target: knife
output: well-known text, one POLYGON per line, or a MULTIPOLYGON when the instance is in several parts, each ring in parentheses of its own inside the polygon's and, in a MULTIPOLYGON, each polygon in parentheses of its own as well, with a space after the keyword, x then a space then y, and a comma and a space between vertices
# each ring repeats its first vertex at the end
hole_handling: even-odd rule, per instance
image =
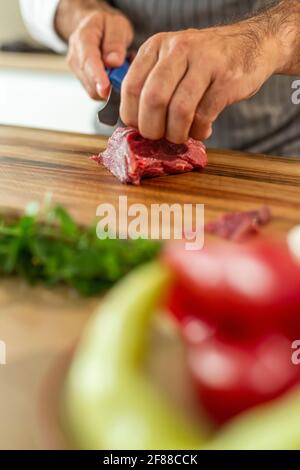
POLYGON ((122 127, 126 126, 121 120, 119 116, 121 89, 122 82, 125 77, 127 73, 129 68, 129 63, 127 59, 123 64, 123 65, 117 68, 113 68, 107 69, 107 73, 111 83, 111 88, 109 96, 104 106, 98 113, 98 118, 100 123, 105 124, 109 126, 114 126, 117 124, 122 127))

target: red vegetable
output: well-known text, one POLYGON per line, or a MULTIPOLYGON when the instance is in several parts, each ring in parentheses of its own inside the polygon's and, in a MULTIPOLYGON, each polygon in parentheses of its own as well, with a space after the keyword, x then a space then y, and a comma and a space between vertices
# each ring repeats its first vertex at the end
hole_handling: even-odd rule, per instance
POLYGON ((217 424, 221 424, 244 410, 275 398, 279 396, 300 380, 300 368, 292 364, 291 357, 291 342, 286 337, 279 335, 271 335, 260 339, 253 343, 225 342, 213 336, 197 344, 190 345, 188 354, 189 364, 195 383, 200 403, 217 424))
POLYGON ((170 301, 172 310, 176 313, 177 317, 195 316, 205 320, 221 330, 222 334, 236 337, 262 334, 272 329, 283 333, 290 337, 300 336, 300 267, 292 257, 285 244, 277 242, 264 240, 257 242, 240 245, 222 244, 209 244, 200 252, 185 251, 183 246, 170 245, 165 255, 165 260, 174 271, 176 275, 176 281, 170 301))
POLYGON ((243 245, 221 244, 208 245, 202 250, 196 253, 187 251, 174 245, 170 246, 165 254, 165 260, 175 273, 176 278, 168 303, 171 312, 178 320, 188 347, 189 364, 196 384, 200 403, 217 423, 222 423, 246 409, 279 396, 300 380, 300 368, 292 364, 291 341, 300 337, 300 266, 294 261, 285 245, 277 242, 264 240, 243 245))

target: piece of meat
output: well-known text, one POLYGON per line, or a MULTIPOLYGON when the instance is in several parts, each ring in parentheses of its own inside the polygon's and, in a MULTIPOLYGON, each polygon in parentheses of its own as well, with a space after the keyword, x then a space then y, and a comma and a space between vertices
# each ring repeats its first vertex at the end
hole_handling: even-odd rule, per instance
POLYGON ((98 156, 92 158, 98 162, 103 164, 123 183, 128 183, 139 185, 142 178, 161 176, 171 174, 187 172, 197 169, 201 169, 207 165, 207 155, 203 143, 190 138, 186 144, 174 144, 164 139, 154 141, 143 138, 134 128, 118 128, 113 134, 108 142, 107 149, 98 156))
POLYGON ((205 225, 205 231, 208 233, 219 236, 222 238, 239 242, 258 232, 260 226, 267 224, 271 219, 271 212, 269 208, 263 205, 260 209, 246 212, 237 212, 225 214, 217 220, 209 223, 205 225))

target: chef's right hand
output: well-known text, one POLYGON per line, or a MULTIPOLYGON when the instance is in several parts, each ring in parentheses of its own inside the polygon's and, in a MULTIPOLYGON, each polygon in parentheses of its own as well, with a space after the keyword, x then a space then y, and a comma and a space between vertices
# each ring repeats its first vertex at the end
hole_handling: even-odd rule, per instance
MULTIPOLYGON (((69 42, 68 63, 75 74, 80 80, 92 99, 98 100, 107 98, 110 87, 110 83, 104 67, 120 67, 126 58, 127 49, 131 43, 133 38, 133 29, 129 20, 118 10, 111 7, 104 2, 98 3, 93 9, 88 9, 81 14, 80 19, 71 33, 68 38, 69 42)), ((62 5, 65 0, 61 0, 62 5)), ((59 16, 57 22, 59 25, 59 16)))

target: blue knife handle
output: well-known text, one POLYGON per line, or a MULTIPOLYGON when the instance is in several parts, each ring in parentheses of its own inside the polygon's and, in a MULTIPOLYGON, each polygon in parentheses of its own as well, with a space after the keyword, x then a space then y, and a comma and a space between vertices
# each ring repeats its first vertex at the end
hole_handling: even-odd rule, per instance
POLYGON ((115 89, 120 92, 123 79, 124 79, 127 73, 129 68, 129 64, 128 60, 125 60, 125 61, 122 66, 121 66, 117 68, 108 68, 107 71, 108 76, 113 87, 115 89))

